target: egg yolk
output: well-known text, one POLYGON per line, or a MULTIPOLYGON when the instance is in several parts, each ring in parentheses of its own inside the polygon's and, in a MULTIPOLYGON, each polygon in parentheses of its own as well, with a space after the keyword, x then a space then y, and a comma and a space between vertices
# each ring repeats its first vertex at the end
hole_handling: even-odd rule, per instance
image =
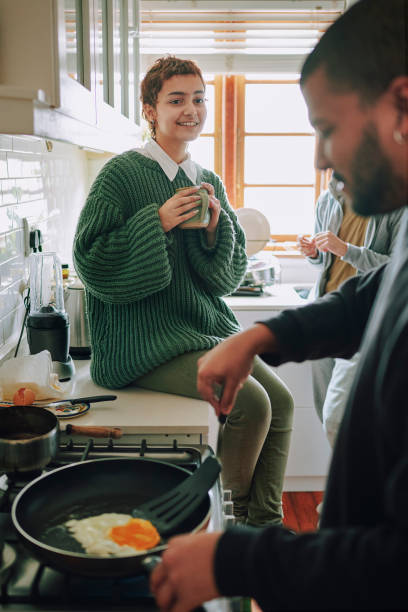
POLYGON ((157 530, 149 520, 139 519, 132 518, 124 525, 116 526, 111 528, 108 535, 108 537, 121 546, 127 545, 138 550, 144 550, 152 548, 160 542, 160 536, 157 530))

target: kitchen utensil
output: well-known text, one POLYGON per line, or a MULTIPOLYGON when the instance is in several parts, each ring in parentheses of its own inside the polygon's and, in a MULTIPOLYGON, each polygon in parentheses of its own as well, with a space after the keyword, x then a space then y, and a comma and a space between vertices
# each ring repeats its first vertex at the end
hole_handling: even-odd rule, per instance
MULTIPOLYGON (((79 398, 75 398, 46 403, 39 402, 34 405, 44 408, 52 412, 56 416, 61 419, 72 418, 83 414, 90 409, 90 404, 94 402, 111 401, 117 399, 117 395, 100 395, 98 396, 94 396, 79 398)), ((0 406, 14 406, 13 402, 7 401, 1 401, 0 406)))
MULTIPOLYGON (((213 389, 214 395, 218 401, 220 401, 223 393, 224 385, 218 383, 214 383, 213 385, 213 389)), ((227 419, 227 415, 221 412, 218 416, 218 420, 221 425, 225 424, 225 423, 227 419)))
POLYGON ((0 469, 5 472, 12 472, 17 471, 22 472, 41 469, 47 465, 57 452, 59 427, 57 417, 50 412, 35 406, 11 406, 0 408, 0 469))
POLYGON ((185 520, 201 503, 206 496, 208 491, 213 485, 219 475, 221 468, 219 461, 214 457, 209 456, 199 468, 190 476, 175 488, 157 498, 151 500, 133 510, 132 515, 136 518, 142 518, 148 520, 153 523, 159 532, 162 538, 175 534, 185 520))
POLYGON ((31 355, 46 350, 50 352, 54 369, 60 380, 72 378, 75 370, 73 362, 68 353, 69 341, 69 319, 64 308, 61 262, 55 253, 32 253, 29 258, 30 280, 30 313, 27 319, 27 339, 31 355))
POLYGON ((89 411, 91 404, 95 402, 111 401, 117 399, 117 395, 102 395, 98 396, 94 396, 79 398, 75 398, 53 402, 46 404, 40 404, 45 408, 51 411, 60 419, 67 419, 82 415, 89 411))
POLYGON ((237 290, 236 290, 230 295, 240 297, 257 297, 262 296, 264 292, 263 289, 263 284, 256 285, 250 284, 252 285, 243 285, 239 286, 237 290))
POLYGON ((86 302, 85 289, 82 283, 77 278, 72 284, 68 285, 65 291, 65 306, 70 322, 70 334, 69 353, 77 359, 89 359, 91 352, 91 345, 87 306, 86 302))
MULTIPOLYGON (((136 551, 132 555, 121 557, 99 557, 85 554, 82 548, 64 525, 66 521, 72 518, 80 519, 108 512, 117 512, 131 514, 133 509, 177 486, 191 474, 187 469, 166 462, 139 457, 129 459, 119 458, 99 459, 72 464, 58 468, 41 476, 30 483, 16 496, 12 508, 12 521, 24 544, 36 558, 50 566, 75 574, 107 577, 130 576, 144 572, 143 561, 148 555, 158 554, 166 548, 166 540, 148 551, 136 551)), ((194 532, 204 528, 208 523, 211 512, 210 498, 208 494, 200 506, 191 512, 180 527, 178 533, 194 532)))
MULTIPOLYGON (((54 457, 58 449, 59 431, 59 424, 57 416, 44 407, 36 406, 13 406, 0 406, 0 470, 7 473, 12 472, 24 472, 43 469, 54 457)), ((101 427, 77 427, 76 434, 91 437, 119 437, 122 431, 117 428, 101 427)))
POLYGON ((86 402, 87 403, 92 403, 99 402, 116 400, 118 396, 114 395, 98 395, 96 396, 83 397, 75 398, 71 398, 45 403, 41 403, 40 405, 47 408, 55 406, 69 404, 73 405, 82 403, 86 402))

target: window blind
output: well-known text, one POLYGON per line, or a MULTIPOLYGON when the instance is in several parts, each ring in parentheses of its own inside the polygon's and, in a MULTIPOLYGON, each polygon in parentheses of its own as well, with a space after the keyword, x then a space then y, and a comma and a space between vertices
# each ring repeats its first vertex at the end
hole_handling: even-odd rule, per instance
POLYGON ((323 33, 346 8, 347 0, 206 0, 141 0, 139 26, 132 29, 131 34, 139 38, 142 73, 158 57, 171 53, 183 58, 195 59, 204 72, 221 74, 280 73, 299 73, 303 61, 323 33))

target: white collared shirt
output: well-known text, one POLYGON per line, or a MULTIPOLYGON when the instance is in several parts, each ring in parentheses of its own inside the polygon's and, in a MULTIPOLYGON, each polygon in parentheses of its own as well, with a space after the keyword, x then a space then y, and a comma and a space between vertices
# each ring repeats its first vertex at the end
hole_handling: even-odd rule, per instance
POLYGON ((197 179, 197 170, 196 166, 192 160, 190 155, 188 152, 186 159, 178 165, 160 146, 156 141, 151 139, 143 146, 145 147, 135 149, 135 151, 158 163, 170 181, 174 180, 177 174, 179 168, 180 166, 194 185, 197 179))

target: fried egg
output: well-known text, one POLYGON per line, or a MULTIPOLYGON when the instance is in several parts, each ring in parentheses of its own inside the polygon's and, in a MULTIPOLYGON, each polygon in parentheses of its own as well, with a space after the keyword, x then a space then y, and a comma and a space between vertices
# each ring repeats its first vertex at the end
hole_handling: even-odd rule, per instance
POLYGON ((133 555, 141 551, 147 550, 157 545, 160 541, 160 536, 156 529, 151 522, 143 519, 136 519, 127 514, 111 513, 102 514, 78 520, 74 519, 67 521, 65 525, 73 536, 82 546, 86 553, 99 556, 124 556, 133 555))

